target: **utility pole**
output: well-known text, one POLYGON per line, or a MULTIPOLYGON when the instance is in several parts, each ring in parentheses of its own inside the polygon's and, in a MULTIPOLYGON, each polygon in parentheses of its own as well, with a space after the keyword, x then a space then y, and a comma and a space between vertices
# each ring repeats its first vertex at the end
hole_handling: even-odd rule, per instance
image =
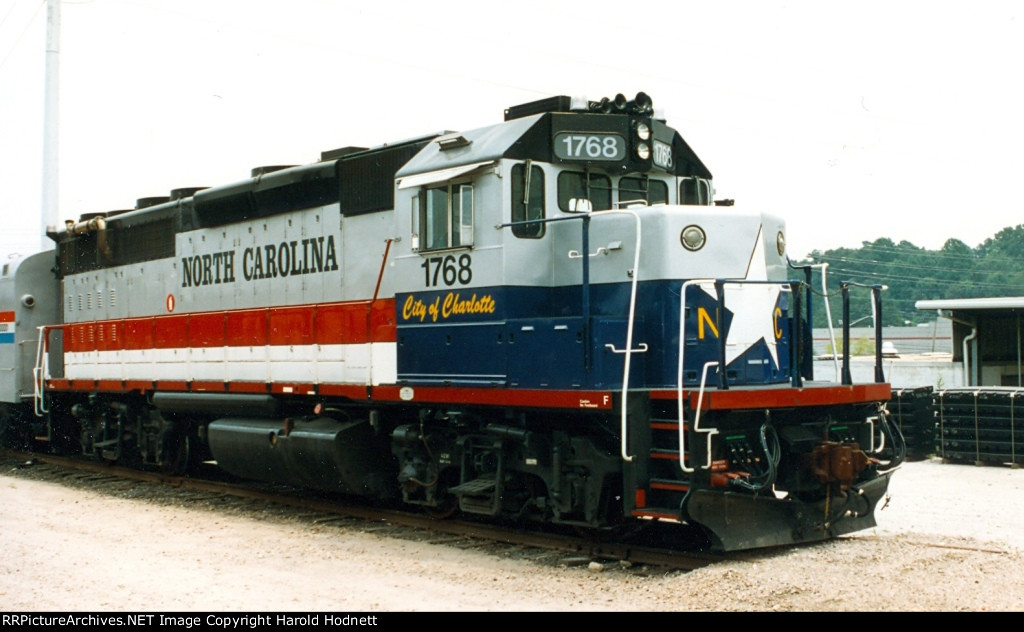
POLYGON ((58 192, 59 188, 58 169, 59 86, 60 0, 47 0, 47 23, 46 46, 45 83, 43 166, 43 182, 41 220, 41 247, 44 251, 52 248, 52 243, 46 235, 48 229, 58 227, 58 192))

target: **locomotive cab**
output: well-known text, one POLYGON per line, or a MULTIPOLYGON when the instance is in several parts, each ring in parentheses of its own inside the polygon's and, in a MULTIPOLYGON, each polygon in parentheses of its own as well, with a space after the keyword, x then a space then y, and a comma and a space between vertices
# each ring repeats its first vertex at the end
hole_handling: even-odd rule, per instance
POLYGON ((631 355, 628 380, 634 388, 675 386, 680 325, 685 320, 691 335, 683 381, 695 385, 699 366, 713 356, 719 332, 712 316, 717 300, 709 283, 689 289, 687 307, 675 299, 684 280, 724 278, 761 283, 776 278, 776 287, 730 287, 739 314, 761 310, 761 323, 736 320, 729 342, 729 379, 734 383, 782 383, 790 379, 784 224, 779 219, 712 204, 712 176, 677 132, 653 117, 650 102, 642 92, 634 101, 613 104, 558 98, 508 109, 505 124, 440 136, 426 146, 396 174, 396 218, 400 237, 394 259, 398 339, 398 381, 411 384, 451 384, 537 388, 618 388, 624 381, 623 353, 628 340, 644 352, 631 355))

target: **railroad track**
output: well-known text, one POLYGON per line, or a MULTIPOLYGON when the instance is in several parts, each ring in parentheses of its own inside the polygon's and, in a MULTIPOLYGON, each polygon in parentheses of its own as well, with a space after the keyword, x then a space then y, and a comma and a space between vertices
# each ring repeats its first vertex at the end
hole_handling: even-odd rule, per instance
MULTIPOLYGON (((596 571, 611 566, 643 574, 690 571, 729 558, 708 553, 655 546, 635 541, 599 540, 581 535, 512 528, 455 518, 440 520, 415 512, 372 506, 309 491, 235 480, 225 480, 199 475, 185 477, 129 468, 98 461, 33 453, 5 451, 0 456, 0 467, 11 476, 31 474, 33 478, 69 485, 86 487, 100 493, 221 510, 273 511, 282 516, 310 524, 353 528, 397 538, 412 539, 447 546, 485 550, 498 556, 518 558, 546 564, 573 566, 588 565, 596 571)), ((660 526, 652 523, 646 541, 661 540, 660 526)))

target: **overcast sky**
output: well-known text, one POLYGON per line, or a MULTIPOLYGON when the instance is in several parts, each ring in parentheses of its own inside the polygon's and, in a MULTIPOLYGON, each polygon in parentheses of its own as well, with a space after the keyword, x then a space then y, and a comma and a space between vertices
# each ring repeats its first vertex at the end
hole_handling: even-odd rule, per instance
MULTIPOLYGON (((1018 192, 1024 143, 1024 4, 1017 0, 972 2, 669 1, 625 2, 550 0, 427 2, 312 0, 64 0, 61 10, 59 220, 91 212, 132 208, 137 198, 166 195, 174 188, 225 184, 247 178, 253 166, 313 163, 322 151, 350 145, 374 146, 442 130, 464 130, 500 122, 507 106, 557 94, 601 97, 645 91, 713 172, 718 196, 786 218, 792 257, 887 236, 935 250, 952 237, 974 247, 1003 228, 1024 223, 1024 197, 1018 192)), ((40 249, 40 226, 46 15, 46 0, 0 0, 0 255, 40 249)))

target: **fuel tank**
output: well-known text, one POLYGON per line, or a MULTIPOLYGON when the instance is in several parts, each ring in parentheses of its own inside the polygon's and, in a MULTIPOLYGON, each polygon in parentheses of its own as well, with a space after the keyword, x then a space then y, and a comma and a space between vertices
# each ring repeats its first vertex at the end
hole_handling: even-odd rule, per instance
POLYGON ((395 497, 398 493, 396 468, 385 438, 378 435, 368 420, 338 420, 326 417, 269 419, 251 418, 221 418, 209 424, 206 434, 210 449, 219 467, 239 477, 263 481, 317 489, 329 492, 385 499, 395 497))

